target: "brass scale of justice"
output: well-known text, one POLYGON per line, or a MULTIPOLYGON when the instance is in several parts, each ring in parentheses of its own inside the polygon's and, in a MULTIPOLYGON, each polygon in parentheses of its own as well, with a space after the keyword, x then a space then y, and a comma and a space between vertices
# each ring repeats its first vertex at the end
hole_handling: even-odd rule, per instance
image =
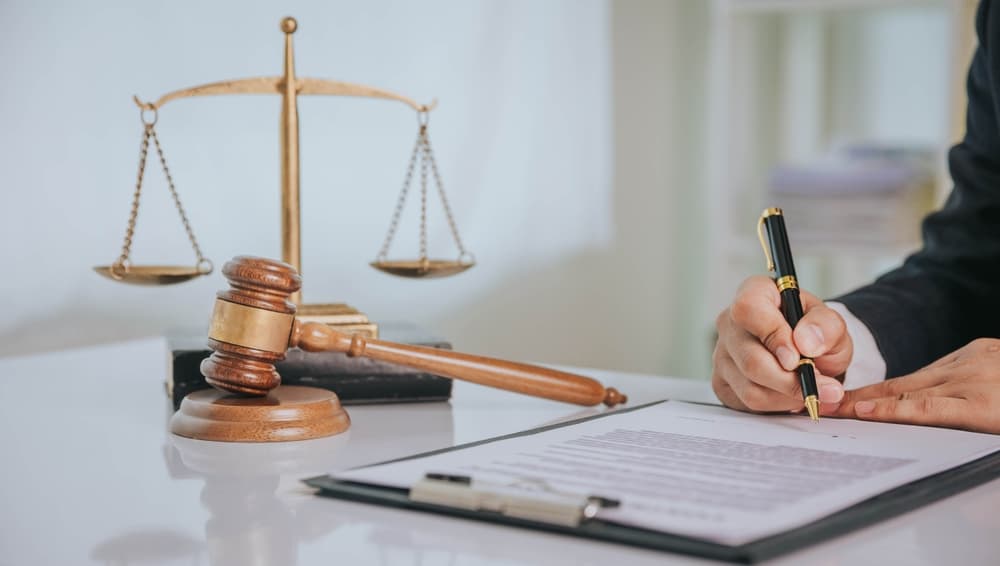
POLYGON ((242 255, 227 263, 222 270, 232 288, 218 294, 207 341, 213 352, 200 368, 212 388, 188 394, 171 420, 170 430, 177 435, 206 440, 246 442, 299 440, 336 434, 349 428, 350 420, 333 392, 315 388, 280 385, 280 377, 273 366, 290 346, 314 352, 331 351, 411 366, 435 374, 525 394, 589 406, 602 403, 610 407, 626 402, 627 396, 590 378, 528 364, 376 340, 378 328, 362 313, 343 303, 301 305, 300 253, 298 95, 326 95, 380 98, 401 101, 417 111, 419 130, 386 238, 372 266, 387 273, 405 277, 443 277, 459 273, 475 265, 473 256, 464 247, 446 197, 427 134, 428 115, 436 104, 420 105, 405 96, 363 85, 295 76, 292 36, 298 25, 290 16, 280 23, 284 34, 284 76, 221 81, 169 93, 152 102, 141 102, 136 96, 143 128, 138 175, 124 243, 118 259, 110 265, 94 267, 98 273, 118 282, 141 285, 163 285, 183 282, 213 272, 212 262, 204 257, 180 201, 155 131, 159 109, 169 101, 188 97, 233 94, 278 94, 282 95, 281 138, 282 180, 282 262, 242 255), (150 141, 156 149, 170 192, 196 257, 195 266, 132 265, 130 257, 150 141), (416 260, 389 261, 387 257, 419 158, 421 173, 420 257, 416 260), (459 255, 457 260, 432 260, 427 257, 426 218, 428 172, 432 173, 459 255))
MULTIPOLYGON (((282 20, 280 29, 285 33, 283 76, 252 78, 222 81, 170 92, 154 102, 143 102, 137 97, 132 97, 139 109, 143 130, 136 186, 126 232, 120 255, 113 264, 94 267, 98 273, 118 282, 139 285, 165 285, 179 283, 213 272, 213 263, 204 256, 182 205, 155 129, 160 108, 174 100, 192 97, 237 94, 280 94, 282 98, 280 137, 282 201, 281 225, 282 241, 282 260, 301 272, 299 145, 299 124, 297 101, 298 95, 320 95, 376 98, 400 101, 416 111, 419 129, 393 215, 383 244, 372 266, 388 274, 412 278, 434 278, 452 276, 475 265, 474 256, 464 247, 445 192, 427 133, 429 114, 436 106, 436 101, 423 105, 396 93, 360 84, 295 76, 293 36, 297 28, 296 19, 289 17, 282 20), (140 202, 150 141, 156 150, 170 193, 196 257, 194 266, 166 265, 133 265, 130 256, 140 202), (388 256, 419 159, 420 165, 421 202, 420 237, 420 257, 415 260, 389 260, 388 256), (427 252, 427 206, 428 172, 432 175, 459 255, 456 260, 429 259, 427 252)), ((363 313, 344 303, 322 304, 303 304, 300 290, 290 297, 297 306, 299 319, 325 323, 343 331, 378 337, 378 327, 363 313)))

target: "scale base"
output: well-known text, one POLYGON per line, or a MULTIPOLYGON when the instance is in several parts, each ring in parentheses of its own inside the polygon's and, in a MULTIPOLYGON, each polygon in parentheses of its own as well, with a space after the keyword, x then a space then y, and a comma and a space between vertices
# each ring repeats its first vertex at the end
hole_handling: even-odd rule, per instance
POLYGON ((298 306, 296 318, 304 322, 315 322, 325 324, 338 331, 349 334, 358 334, 367 338, 378 339, 378 325, 370 320, 365 314, 344 303, 330 303, 326 304, 303 304, 298 306))
POLYGON ((350 419, 334 392, 311 387, 279 386, 264 397, 239 396, 213 389, 197 391, 188 395, 170 421, 170 431, 176 435, 200 440, 230 442, 277 442, 312 439, 336 435, 350 428, 350 419))

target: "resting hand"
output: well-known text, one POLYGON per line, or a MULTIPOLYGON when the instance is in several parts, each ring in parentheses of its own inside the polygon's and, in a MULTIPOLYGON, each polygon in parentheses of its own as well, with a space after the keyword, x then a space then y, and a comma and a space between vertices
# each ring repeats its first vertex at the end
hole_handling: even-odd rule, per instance
POLYGON ((1000 340, 981 338, 913 373, 859 389, 847 392, 835 415, 870 420, 945 427, 1000 434, 1000 340))
POLYGON ((817 382, 822 413, 833 412, 844 395, 842 384, 832 376, 840 376, 846 371, 853 353, 853 345, 842 317, 813 295, 804 291, 799 292, 805 313, 793 332, 780 311, 780 296, 774 281, 764 276, 754 276, 744 281, 732 305, 719 315, 716 325, 719 336, 713 357, 712 387, 716 394, 725 405, 740 410, 759 412, 799 411, 803 409, 803 399, 796 369, 801 355, 813 358, 818 371, 817 382))

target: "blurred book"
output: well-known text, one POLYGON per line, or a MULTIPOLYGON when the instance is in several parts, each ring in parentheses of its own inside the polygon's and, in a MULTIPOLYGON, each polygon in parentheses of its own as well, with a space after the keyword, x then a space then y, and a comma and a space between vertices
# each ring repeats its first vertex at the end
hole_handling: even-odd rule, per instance
MULTIPOLYGON (((299 385, 323 388, 335 392, 344 405, 359 404, 444 401, 451 397, 452 383, 450 379, 392 364, 335 352, 308 352, 298 349, 290 349, 285 359, 275 364, 283 385, 299 385)), ((169 338, 170 355, 166 391, 176 411, 184 397, 191 392, 209 388, 200 371, 200 363, 211 354, 204 336, 191 335, 169 338)), ((401 323, 381 323, 380 337, 388 341, 446 349, 452 349, 449 342, 433 335, 416 325, 401 323)))
POLYGON ((936 179, 933 173, 934 151, 898 146, 855 145, 843 148, 827 158, 808 164, 780 165, 772 169, 765 207, 777 206, 784 210, 789 231, 797 246, 841 250, 845 248, 898 249, 915 246, 920 240, 920 222, 932 206, 936 179))

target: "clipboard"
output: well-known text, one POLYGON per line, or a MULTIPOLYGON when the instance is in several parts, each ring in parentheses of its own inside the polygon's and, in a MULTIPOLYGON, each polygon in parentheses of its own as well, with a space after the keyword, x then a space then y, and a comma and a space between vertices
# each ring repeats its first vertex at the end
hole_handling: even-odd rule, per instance
MULTIPOLYGON (((549 506, 542 512, 516 513, 489 508, 492 506, 461 504, 455 496, 429 499, 411 496, 412 489, 402 489, 334 479, 329 476, 319 476, 302 480, 308 485, 318 489, 317 495, 352 501, 444 515, 608 542, 737 563, 754 563, 770 559, 862 528, 945 498, 1000 477, 1000 451, 984 457, 892 489, 806 525, 740 545, 732 546, 688 536, 622 525, 588 517, 587 504, 614 504, 596 495, 579 501, 579 520, 566 520, 567 506, 572 506, 571 500, 557 501, 563 512, 549 506)), ((377 465, 420 458, 575 425, 587 421, 651 406, 664 402, 660 401, 456 446, 373 464, 377 465)), ((426 479, 436 484, 440 482, 453 484, 458 491, 463 483, 471 486, 470 478, 459 476, 443 477, 430 473, 426 479)))

